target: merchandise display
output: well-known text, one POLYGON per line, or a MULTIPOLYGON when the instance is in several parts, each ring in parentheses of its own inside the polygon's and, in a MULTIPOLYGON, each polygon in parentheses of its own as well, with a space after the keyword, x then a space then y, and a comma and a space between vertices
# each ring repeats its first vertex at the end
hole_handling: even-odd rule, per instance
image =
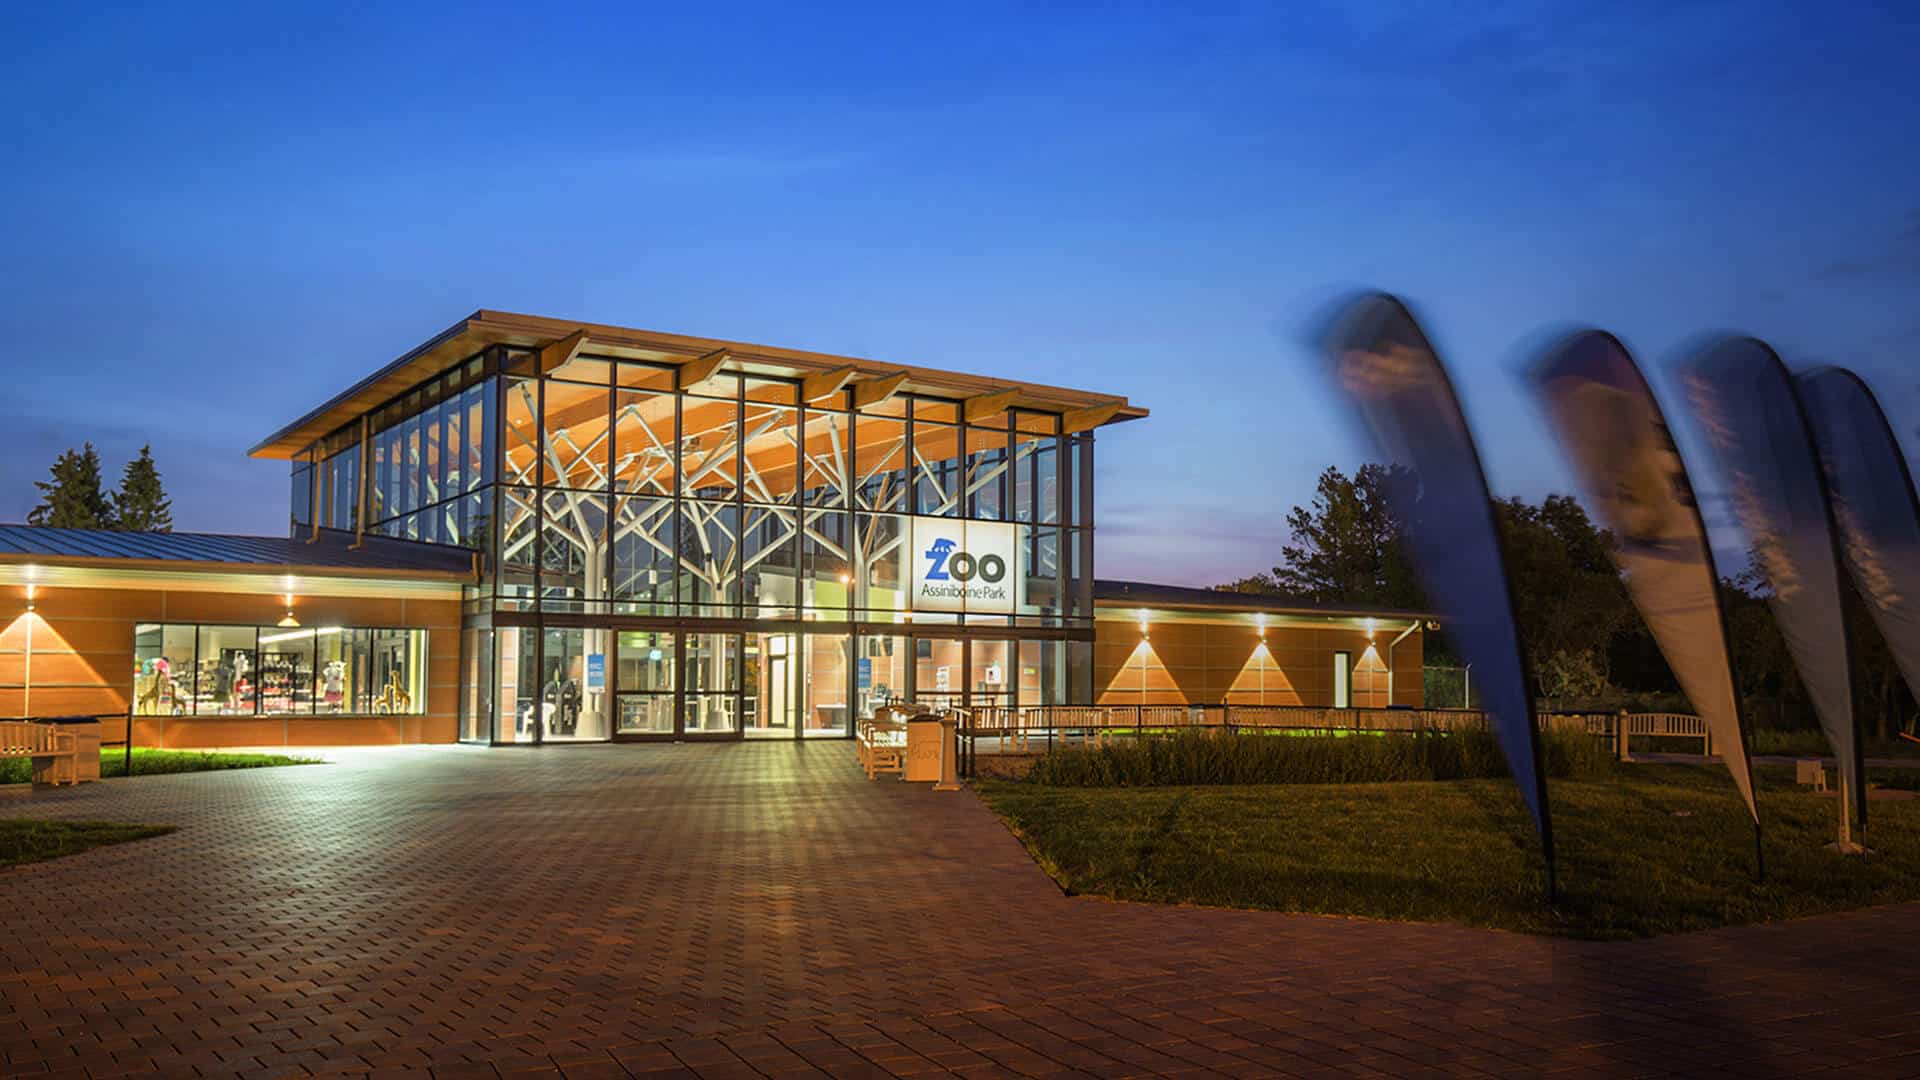
POLYGON ((135 630, 132 712, 145 716, 191 716, 416 715, 424 710, 427 631, 411 628, 302 628, 140 623, 135 630))

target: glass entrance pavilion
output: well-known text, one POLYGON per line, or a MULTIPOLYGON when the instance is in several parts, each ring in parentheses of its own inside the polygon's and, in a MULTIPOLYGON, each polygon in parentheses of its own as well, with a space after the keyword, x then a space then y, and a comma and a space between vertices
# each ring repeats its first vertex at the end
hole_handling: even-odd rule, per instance
POLYGON ((855 719, 896 698, 976 705, 1082 704, 1093 700, 1093 429, 1146 414, 1119 397, 813 353, 481 310, 260 444, 252 455, 292 461, 292 530, 295 538, 326 529, 473 549, 477 583, 466 590, 461 638, 460 739, 498 744, 644 739, 812 738, 849 736, 855 719))

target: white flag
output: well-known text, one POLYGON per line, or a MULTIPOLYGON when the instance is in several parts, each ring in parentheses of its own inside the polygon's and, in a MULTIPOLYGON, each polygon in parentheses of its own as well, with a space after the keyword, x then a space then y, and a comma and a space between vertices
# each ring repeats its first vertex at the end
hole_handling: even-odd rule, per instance
POLYGON ((1584 331, 1553 348, 1530 376, 1592 509, 1617 542, 1610 553, 1639 612, 1690 702, 1703 719, 1756 824, 1758 820, 1751 769, 1719 592, 1718 573, 1689 478, 1658 403, 1637 364, 1619 340, 1601 331, 1584 331))

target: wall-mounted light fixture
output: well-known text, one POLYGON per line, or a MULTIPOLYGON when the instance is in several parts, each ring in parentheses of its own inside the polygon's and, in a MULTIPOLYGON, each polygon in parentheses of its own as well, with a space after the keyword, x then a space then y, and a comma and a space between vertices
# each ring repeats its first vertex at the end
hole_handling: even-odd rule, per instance
POLYGON ((284 597, 286 608, 286 614, 276 623, 278 627, 289 628, 298 627, 300 624, 293 611, 294 601, 294 580, 291 575, 287 575, 284 580, 286 592, 284 597))

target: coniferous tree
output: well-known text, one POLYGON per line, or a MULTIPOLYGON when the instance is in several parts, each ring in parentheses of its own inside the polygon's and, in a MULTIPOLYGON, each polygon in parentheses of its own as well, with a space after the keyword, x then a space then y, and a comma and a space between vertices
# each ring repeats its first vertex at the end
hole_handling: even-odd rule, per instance
POLYGON ((68 450, 59 457, 51 469, 51 482, 36 481, 35 486, 42 491, 42 502, 28 514, 29 524, 40 526, 99 529, 114 527, 114 506, 101 488, 101 469, 98 455, 89 441, 82 451, 68 450))
POLYGON ((143 446, 137 458, 127 463, 119 490, 112 495, 115 528, 131 531, 171 532, 170 499, 165 494, 160 475, 150 453, 150 446, 143 446))
POLYGON ((1235 583, 1242 591, 1264 591, 1260 586, 1269 581, 1276 591, 1316 601, 1416 608, 1424 603, 1402 545, 1404 526, 1393 509, 1393 487, 1412 482, 1405 470, 1374 464, 1363 465, 1351 478, 1331 466, 1320 475, 1312 504, 1292 509, 1286 520, 1293 540, 1282 548, 1282 564, 1251 582, 1235 583))

